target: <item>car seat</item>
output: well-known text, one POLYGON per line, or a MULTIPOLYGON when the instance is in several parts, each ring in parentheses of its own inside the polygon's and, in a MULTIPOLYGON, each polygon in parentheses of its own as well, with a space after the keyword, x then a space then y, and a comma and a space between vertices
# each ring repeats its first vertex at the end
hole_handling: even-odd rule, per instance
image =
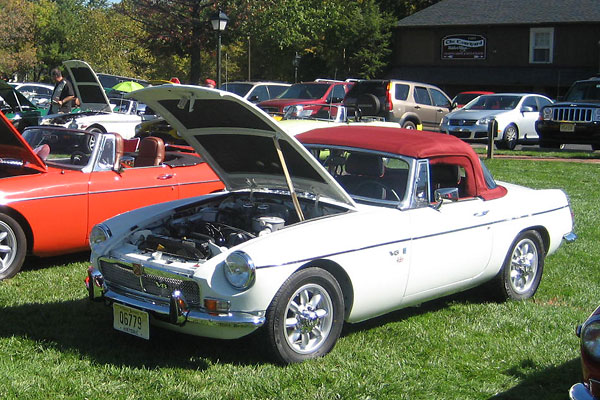
POLYGON ((134 163, 134 167, 138 167, 157 166, 165 159, 165 147, 164 142, 161 138, 150 136, 142 139, 139 145, 139 150, 138 155, 134 163))

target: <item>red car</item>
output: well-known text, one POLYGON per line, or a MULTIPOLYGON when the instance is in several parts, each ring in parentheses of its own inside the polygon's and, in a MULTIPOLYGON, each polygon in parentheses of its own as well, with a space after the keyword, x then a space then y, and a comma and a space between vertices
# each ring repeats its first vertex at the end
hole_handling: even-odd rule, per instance
POLYGON ((600 399, 600 307, 598 307, 586 321, 581 325, 577 327, 576 334, 580 338, 581 348, 581 360, 583 375, 583 382, 573 385, 569 391, 570 399, 575 400, 589 400, 600 399))
POLYGON ((464 107, 467 103, 481 95, 494 94, 494 92, 486 91, 466 91, 457 94, 451 101, 451 105, 452 109, 458 109, 464 107))
POLYGON ((124 139, 116 133, 95 133, 52 126, 29 127, 20 135, 11 123, 0 112, 0 275, 0 279, 11 278, 22 268, 26 254, 49 256, 87 250, 89 231, 97 223, 123 212, 155 203, 200 195, 221 190, 224 186, 209 166, 194 152, 181 147, 172 149, 165 146, 162 140, 154 137, 146 138, 140 142, 124 139))
POLYGON ((279 119, 282 117, 289 107, 296 105, 311 104, 340 104, 353 84, 353 82, 322 80, 318 80, 313 82, 308 82, 296 83, 289 87, 280 95, 277 98, 268 100, 258 103, 258 107, 262 109, 269 114, 279 119))

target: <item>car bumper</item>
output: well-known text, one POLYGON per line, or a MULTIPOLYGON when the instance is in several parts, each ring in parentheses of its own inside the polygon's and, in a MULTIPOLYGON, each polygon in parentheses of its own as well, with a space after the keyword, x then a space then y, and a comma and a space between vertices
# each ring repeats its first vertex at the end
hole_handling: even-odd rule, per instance
POLYGON ((572 400, 597 400, 597 397, 593 396, 587 387, 582 383, 577 383, 570 388, 569 393, 569 398, 572 400))
MULTIPOLYGON (((488 135, 487 126, 477 126, 463 127, 449 125, 447 126, 442 126, 442 131, 450 135, 457 137, 466 141, 477 142, 488 142, 488 135)), ((499 140, 499 134, 496 134, 495 140, 499 140)))
POLYGON ((90 300, 103 301, 108 305, 114 302, 147 312, 151 318, 151 323, 164 328, 198 336, 226 339, 236 339, 250 334, 265 323, 264 312, 241 312, 213 313, 202 309, 189 307, 181 294, 176 291, 172 292, 169 303, 122 290, 108 287, 105 283, 101 272, 91 266, 88 270, 88 277, 86 284, 90 300))
POLYGON ((580 123, 562 123, 550 121, 536 121, 536 130, 541 141, 550 144, 583 144, 600 145, 600 122, 580 123), (569 132, 564 131, 567 125, 573 131, 569 132), (564 128, 560 128, 562 124, 564 128))

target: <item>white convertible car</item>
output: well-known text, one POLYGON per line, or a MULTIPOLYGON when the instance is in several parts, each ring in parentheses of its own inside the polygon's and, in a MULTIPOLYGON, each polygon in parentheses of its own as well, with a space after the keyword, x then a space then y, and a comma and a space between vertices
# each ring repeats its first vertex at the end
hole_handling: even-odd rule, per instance
POLYGON ((285 133, 273 119, 250 103, 233 94, 212 89, 178 85, 141 89, 134 96, 161 114, 210 164, 225 184, 228 191, 156 205, 122 214, 95 226, 90 236, 92 254, 87 283, 90 298, 112 304, 115 329, 148 339, 154 325, 193 335, 227 339, 244 337, 262 326, 265 341, 276 359, 287 364, 327 354, 336 343, 344 322, 353 323, 482 284, 489 284, 495 293, 506 299, 525 299, 534 295, 540 282, 545 256, 555 252, 563 240, 574 240, 572 214, 567 196, 560 190, 534 190, 514 185, 496 183, 468 144, 449 135, 375 126, 342 126, 312 130, 294 138, 285 133))
POLYGON ((142 108, 138 111, 139 102, 133 100, 114 98, 109 99, 105 91, 92 68, 86 62, 78 60, 70 60, 62 62, 66 72, 65 77, 72 83, 76 96, 80 101, 80 110, 72 113, 56 114, 50 114, 40 119, 39 125, 56 125, 74 129, 78 129, 101 133, 116 132, 126 139, 132 138, 135 134, 135 128, 146 118, 151 118, 151 116, 146 116, 141 112, 142 108))

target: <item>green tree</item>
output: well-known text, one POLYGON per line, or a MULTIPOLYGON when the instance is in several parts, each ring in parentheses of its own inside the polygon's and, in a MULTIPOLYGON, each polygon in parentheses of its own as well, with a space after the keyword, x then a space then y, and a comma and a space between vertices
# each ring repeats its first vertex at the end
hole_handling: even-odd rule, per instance
POLYGON ((421 10, 439 2, 440 0, 377 0, 376 2, 378 3, 382 11, 388 12, 394 15, 398 20, 410 15, 421 10))
POLYGON ((47 73, 50 68, 61 65, 62 61, 74 58, 77 51, 76 41, 78 35, 82 30, 81 26, 85 24, 84 13, 85 6, 81 0, 39 0, 35 5, 35 40, 38 45, 37 50, 37 58, 38 62, 33 67, 38 75, 47 73))
POLYGON ((33 23, 34 8, 32 4, 26 0, 0 0, 0 19, 2 22, 0 25, 0 73, 12 76, 16 74, 23 78, 29 72, 31 65, 36 63, 36 50, 33 23))
POLYGON ((81 16, 87 23, 77 26, 77 30, 69 37, 69 44, 72 50, 72 56, 89 62, 96 71, 120 75, 147 78, 151 75, 151 70, 155 60, 145 48, 139 45, 141 39, 145 33, 141 24, 125 16, 114 7, 99 6, 101 7, 87 6, 81 12, 81 16))
MULTIPOLYGON (((299 72, 300 78, 306 80, 318 77, 340 78, 353 77, 372 77, 382 72, 386 64, 386 58, 390 52, 391 29, 395 20, 389 13, 381 13, 375 0, 356 0, 352 1, 336 0, 259 0, 252 1, 239 0, 228 2, 227 11, 235 22, 226 36, 240 48, 247 48, 250 41, 253 78, 266 78, 282 80, 293 80, 294 68, 291 64, 297 51, 301 57, 299 72)), ((247 70, 247 57, 240 59, 241 70, 247 70)))
POLYGON ((189 58, 189 81, 195 84, 199 82, 201 74, 201 65, 202 56, 201 52, 211 33, 209 22, 209 15, 215 10, 213 2, 205 0, 123 0, 120 7, 123 14, 143 25, 146 34, 143 39, 145 48, 153 54, 156 59, 167 57, 167 58, 183 60, 189 58))

